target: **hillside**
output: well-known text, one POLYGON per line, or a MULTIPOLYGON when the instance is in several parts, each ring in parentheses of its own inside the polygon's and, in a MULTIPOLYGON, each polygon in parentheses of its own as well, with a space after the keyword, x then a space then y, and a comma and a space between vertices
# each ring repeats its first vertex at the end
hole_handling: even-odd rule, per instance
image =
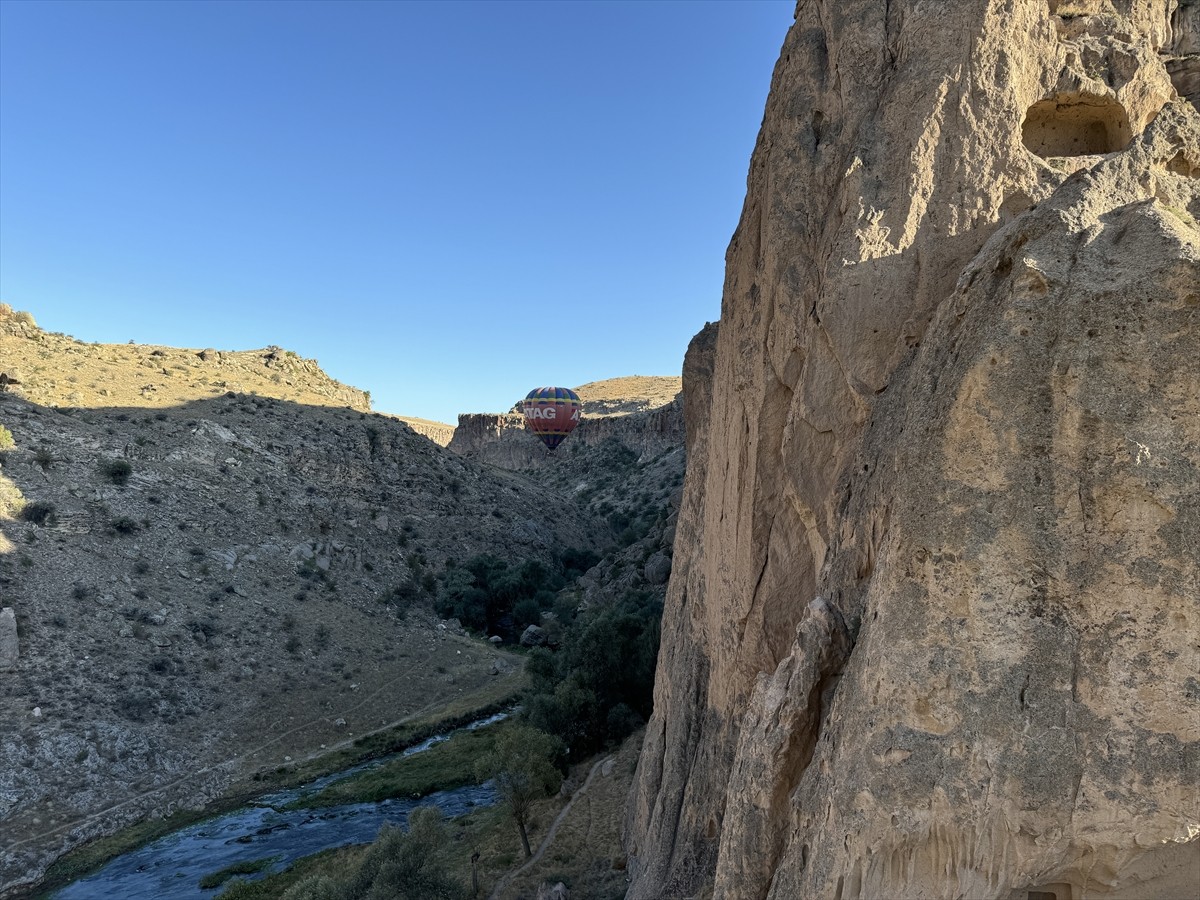
MULTIPOLYGON (((0 605, 15 609, 20 655, 9 661, 0 704, 0 755, 16 763, 0 771, 0 890, 31 881, 64 850, 143 818, 194 808, 353 742, 396 722, 491 702, 520 688, 522 660, 434 614, 443 573, 479 555, 548 561, 565 548, 611 549, 587 575, 563 591, 564 609, 587 609, 632 596, 661 601, 668 575, 684 460, 679 402, 645 409, 678 389, 679 379, 613 379, 596 385, 609 414, 593 418, 592 432, 524 471, 498 468, 438 446, 449 426, 368 412, 366 393, 329 379, 316 364, 279 348, 243 352, 90 344, 39 330, 29 314, 0 309, 0 419, 13 441, 0 452, 0 605)), ((542 623, 553 639, 562 629, 549 612, 542 623)))
POLYGON ((669 404, 679 393, 682 388, 681 376, 628 376, 586 383, 574 389, 582 401, 585 416, 591 418, 615 415, 622 415, 654 409, 669 404))
POLYGON ((0 885, 28 881, 65 848, 149 814, 200 805, 252 775, 319 753, 408 716, 472 695, 497 696, 518 687, 519 659, 440 624, 431 611, 437 576, 448 561, 490 551, 508 559, 549 558, 557 548, 604 546, 611 528, 573 503, 547 507, 540 484, 521 474, 495 470, 450 453, 393 418, 365 412, 365 396, 279 351, 279 369, 254 354, 196 354, 164 348, 88 345, 41 332, 12 313, 2 321, 1 368, 18 382, 0 393, 0 421, 12 434, 13 446, 0 450, 0 604, 15 609, 20 651, 0 698, 0 754, 7 762, 0 773, 0 885), (142 393, 151 360, 176 373, 152 379, 157 389, 142 393))
POLYGON ((0 304, 0 372, 20 382, 21 395, 33 403, 48 407, 117 407, 162 408, 220 396, 229 392, 274 398, 308 406, 338 406, 365 412, 370 409, 370 394, 328 378, 317 362, 278 347, 241 351, 174 348, 154 345, 86 343, 63 334, 42 331, 31 314, 0 304))

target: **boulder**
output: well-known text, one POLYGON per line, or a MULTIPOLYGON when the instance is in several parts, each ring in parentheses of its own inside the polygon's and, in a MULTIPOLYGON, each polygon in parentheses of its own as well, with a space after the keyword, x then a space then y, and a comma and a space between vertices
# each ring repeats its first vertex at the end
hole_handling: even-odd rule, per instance
POLYGON ((644 576, 651 585, 659 585, 667 583, 671 572, 672 564, 671 557, 662 552, 657 552, 648 559, 644 567, 644 576))
POLYGON ((536 625, 529 625, 522 634, 519 640, 520 645, 526 647, 538 647, 546 645, 548 641, 548 634, 544 629, 536 625))

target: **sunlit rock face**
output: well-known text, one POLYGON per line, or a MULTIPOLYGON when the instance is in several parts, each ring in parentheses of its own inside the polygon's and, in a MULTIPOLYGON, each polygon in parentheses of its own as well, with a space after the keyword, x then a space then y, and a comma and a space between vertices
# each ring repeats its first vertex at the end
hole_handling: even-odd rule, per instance
POLYGON ((1176 90, 1164 61, 1187 45, 1172 25, 1192 21, 1163 0, 1022 0, 1016 3, 817 0, 802 3, 782 49, 751 167, 743 217, 729 249, 722 319, 711 378, 685 379, 689 470, 679 519, 654 704, 627 818, 632 897, 831 898, 1187 897, 1200 866, 1200 272, 1200 115, 1176 90))

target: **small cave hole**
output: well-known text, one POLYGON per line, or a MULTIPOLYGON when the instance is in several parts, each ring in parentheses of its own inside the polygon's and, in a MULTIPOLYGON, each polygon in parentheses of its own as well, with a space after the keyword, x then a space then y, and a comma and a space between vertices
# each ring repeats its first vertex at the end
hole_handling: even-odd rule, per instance
POLYGON ((1165 166, 1170 173, 1192 178, 1200 178, 1200 166, 1193 165, 1181 150, 1165 166))
POLYGON ((1044 885, 1024 891, 1013 891, 1011 895, 1012 900, 1072 900, 1073 892, 1070 883, 1055 883, 1044 885))
POLYGON ((1111 153, 1125 149, 1133 138, 1127 113, 1121 104, 1114 99, 1087 95, 1073 94, 1040 101, 1029 108, 1022 126, 1022 138, 1027 149, 1042 158, 1082 156, 1111 153))

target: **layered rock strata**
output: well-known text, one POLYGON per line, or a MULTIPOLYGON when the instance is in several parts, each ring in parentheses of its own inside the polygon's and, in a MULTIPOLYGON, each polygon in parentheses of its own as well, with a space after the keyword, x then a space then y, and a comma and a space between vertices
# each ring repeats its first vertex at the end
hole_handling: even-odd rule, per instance
POLYGON ((739 227, 731 244, 713 380, 689 401, 689 467, 676 538, 655 699, 629 810, 630 897, 991 898, 1177 897, 1195 889, 1200 837, 1200 539, 1200 116, 1173 86, 1163 50, 1183 45, 1173 4, 1140 0, 947 4, 801 1, 776 69, 739 227))

